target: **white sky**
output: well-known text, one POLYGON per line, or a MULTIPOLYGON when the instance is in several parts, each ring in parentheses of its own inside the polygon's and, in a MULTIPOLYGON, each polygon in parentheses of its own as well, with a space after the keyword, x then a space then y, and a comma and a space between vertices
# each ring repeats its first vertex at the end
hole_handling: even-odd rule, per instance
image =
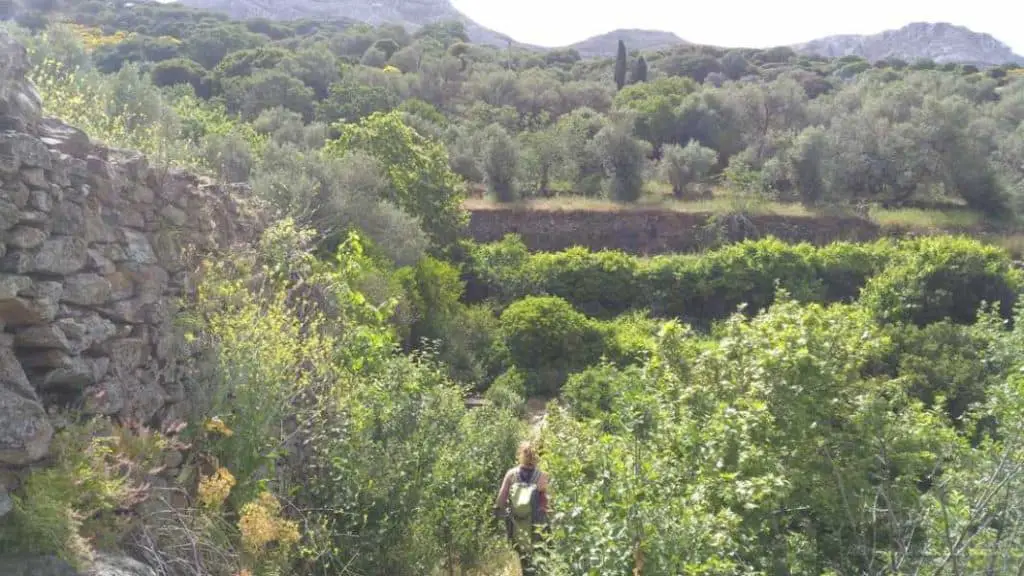
POLYGON ((455 7, 480 24, 506 34, 518 41, 543 46, 561 46, 619 28, 645 28, 671 31, 690 42, 732 47, 765 47, 798 43, 833 34, 871 34, 900 27, 911 22, 948 22, 991 35, 1010 46, 1018 54, 1024 54, 1024 2, 1016 0, 846 0, 842 2, 823 0, 459 0, 452 0, 455 7))

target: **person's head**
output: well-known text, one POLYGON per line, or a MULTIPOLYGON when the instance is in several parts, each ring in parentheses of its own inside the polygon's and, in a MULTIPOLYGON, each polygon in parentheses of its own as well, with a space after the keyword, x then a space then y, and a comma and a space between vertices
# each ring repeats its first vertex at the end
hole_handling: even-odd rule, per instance
POLYGON ((520 443, 517 452, 517 457, 519 465, 526 468, 535 468, 537 463, 538 458, 536 450, 533 444, 529 441, 524 441, 520 443))

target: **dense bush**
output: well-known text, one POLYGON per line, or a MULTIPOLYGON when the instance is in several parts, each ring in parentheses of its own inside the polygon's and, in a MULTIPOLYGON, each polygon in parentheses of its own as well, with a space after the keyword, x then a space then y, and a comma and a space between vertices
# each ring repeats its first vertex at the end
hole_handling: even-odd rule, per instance
POLYGON ((999 303, 1005 314, 1013 304, 1020 281, 1006 252, 970 239, 942 237, 902 241, 881 240, 870 244, 835 243, 818 249, 808 244, 788 244, 772 238, 737 243, 696 255, 668 255, 642 259, 614 251, 591 252, 579 247, 556 253, 528 253, 518 238, 510 236, 499 243, 471 247, 467 267, 474 289, 468 293, 472 299, 491 298, 504 304, 529 295, 554 295, 565 299, 581 312, 600 317, 612 317, 629 310, 648 310, 656 317, 681 319, 702 327, 726 317, 743 304, 751 315, 773 302, 777 286, 784 288, 796 299, 807 302, 848 302, 858 299, 864 289, 864 304, 893 320, 911 320, 926 324, 946 317, 971 322, 982 299, 999 303))

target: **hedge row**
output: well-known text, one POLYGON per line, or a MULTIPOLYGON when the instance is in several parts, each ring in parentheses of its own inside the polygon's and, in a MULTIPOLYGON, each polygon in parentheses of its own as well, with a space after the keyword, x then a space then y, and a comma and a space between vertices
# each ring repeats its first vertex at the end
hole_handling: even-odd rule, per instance
POLYGON ((938 236, 898 240, 883 239, 872 243, 835 243, 821 248, 808 244, 788 244, 774 238, 742 242, 698 255, 675 255, 641 258, 618 251, 593 252, 580 247, 553 253, 529 253, 518 237, 509 235, 502 242, 471 246, 464 268, 468 284, 467 297, 470 301, 495 300, 504 306, 527 296, 559 296, 590 317, 611 318, 630 310, 649 310, 654 317, 679 319, 703 327, 734 312, 743 303, 750 314, 773 303, 777 287, 782 287, 797 300, 809 302, 848 302, 860 299, 882 321, 905 321, 924 325, 946 317, 962 323, 972 322, 981 302, 997 303, 1008 318, 1022 279, 1006 251, 966 237, 938 236))

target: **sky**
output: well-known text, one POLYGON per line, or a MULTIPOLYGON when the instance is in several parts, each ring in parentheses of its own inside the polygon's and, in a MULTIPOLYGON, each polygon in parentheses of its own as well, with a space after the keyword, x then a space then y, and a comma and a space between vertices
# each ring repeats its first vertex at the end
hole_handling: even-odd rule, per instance
POLYGON ((911 22, 948 22, 991 35, 1010 46, 1018 54, 1024 54, 1024 2, 1013 0, 857 0, 850 2, 798 0, 492 0, 451 0, 456 8, 482 25, 508 35, 520 42, 544 46, 562 46, 619 28, 644 28, 671 31, 690 42, 731 47, 766 47, 798 43, 833 34, 870 34, 901 27, 911 22))

